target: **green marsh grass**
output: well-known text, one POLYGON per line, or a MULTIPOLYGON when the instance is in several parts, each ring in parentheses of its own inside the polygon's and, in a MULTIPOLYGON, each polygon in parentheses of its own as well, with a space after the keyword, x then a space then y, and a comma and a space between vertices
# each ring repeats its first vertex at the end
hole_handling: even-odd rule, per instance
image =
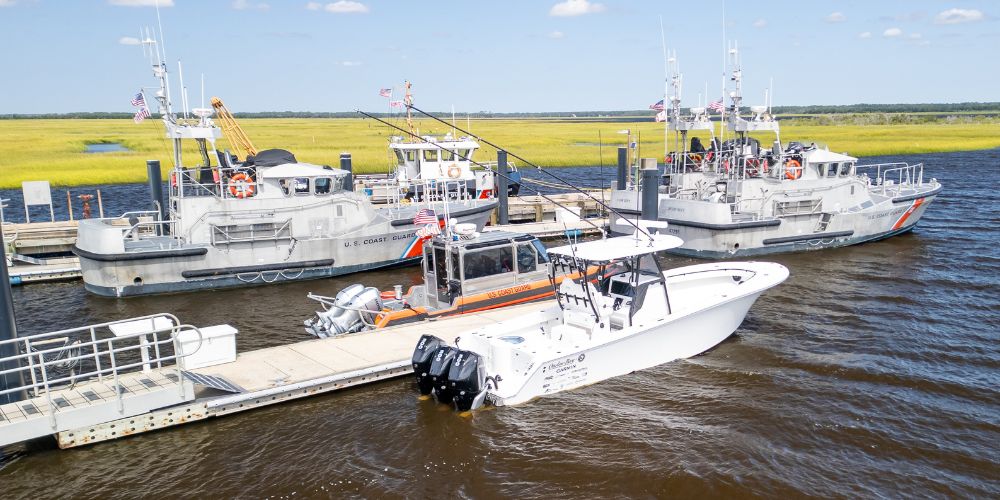
MULTIPOLYGON (((159 159, 165 173, 172 165, 170 141, 165 138, 162 122, 153 118, 136 125, 129 120, 19 119, 0 121, 0 188, 17 188, 25 180, 49 180, 54 186, 68 186, 144 182, 146 174, 145 160, 159 159), (84 153, 87 143, 121 143, 128 152, 84 153)), ((542 167, 616 164, 616 148, 625 144, 626 136, 616 132, 628 128, 639 141, 640 156, 663 159, 663 125, 646 120, 630 122, 598 122, 567 119, 480 119, 470 122, 459 120, 457 125, 507 149, 542 167)), ((977 150, 1000 147, 1000 122, 991 120, 969 123, 938 121, 930 123, 861 125, 853 124, 820 125, 813 120, 783 120, 781 141, 797 140, 828 145, 833 150, 859 156, 977 150)), ((374 120, 356 119, 244 119, 239 121, 258 149, 278 147, 292 151, 300 161, 337 166, 341 152, 351 152, 357 173, 387 172, 392 164, 386 144, 391 136, 400 134, 374 120)), ((421 134, 443 135, 451 128, 424 118, 415 122, 421 134)), ((479 162, 495 160, 495 150, 484 144, 476 158, 479 162)), ((193 165, 199 162, 194 146, 185 148, 185 161, 193 165)), ((216 146, 220 149, 234 149, 224 137, 216 146)), ((761 140, 768 145, 773 138, 761 133, 761 140)), ((401 118, 392 123, 405 127, 401 118)), ((707 134, 699 135, 707 145, 707 134)))

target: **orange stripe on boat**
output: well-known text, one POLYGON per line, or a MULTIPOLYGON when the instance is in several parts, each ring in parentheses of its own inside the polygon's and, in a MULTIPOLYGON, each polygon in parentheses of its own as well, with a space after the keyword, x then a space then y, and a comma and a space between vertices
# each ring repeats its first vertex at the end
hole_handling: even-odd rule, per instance
POLYGON ((892 227, 891 230, 896 230, 902 227, 911 214, 922 204, 925 198, 917 198, 913 203, 900 217, 892 227))

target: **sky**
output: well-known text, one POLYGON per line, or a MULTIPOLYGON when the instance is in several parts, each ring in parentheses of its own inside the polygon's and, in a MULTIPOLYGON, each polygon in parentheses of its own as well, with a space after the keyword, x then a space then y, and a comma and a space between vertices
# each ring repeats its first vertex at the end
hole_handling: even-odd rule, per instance
MULTIPOLYGON (((200 104, 203 75, 206 97, 221 96, 232 111, 386 111, 387 99, 378 95, 380 88, 394 88, 394 100, 402 97, 402 81, 412 81, 415 106, 428 110, 519 112, 624 110, 644 109, 664 96, 665 69, 660 21, 668 50, 675 51, 684 77, 683 105, 695 105, 706 90, 712 100, 720 97, 727 43, 738 43, 743 65, 745 105, 760 104, 773 80, 773 105, 1000 101, 1000 16, 1000 2, 936 0, 698 1, 531 0, 477 1, 339 0, 159 0, 165 53, 177 89, 177 61, 181 61, 192 107, 200 104)), ((157 28, 156 0, 0 0, 0 113, 130 112, 130 99, 140 87, 156 85, 138 42, 141 27, 157 28)))

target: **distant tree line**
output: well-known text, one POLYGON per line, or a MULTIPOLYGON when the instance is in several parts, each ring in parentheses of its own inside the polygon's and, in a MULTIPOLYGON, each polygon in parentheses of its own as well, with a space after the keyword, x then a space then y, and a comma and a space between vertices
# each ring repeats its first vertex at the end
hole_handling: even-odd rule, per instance
MULTIPOLYGON (((774 106, 773 113, 779 115, 804 115, 891 113, 987 113, 1000 112, 1000 102, 965 102, 961 103, 882 104, 822 105, 796 106, 774 106)), ((488 111, 481 111, 469 113, 459 113, 462 117, 469 116, 475 118, 569 118, 635 117, 640 118, 651 117, 656 113, 651 110, 625 110, 621 111, 533 112, 496 113, 488 111)), ((25 114, 0 114, 0 119, 119 119, 132 118, 133 112, 72 112, 68 113, 25 114)), ((270 111, 266 112, 247 112, 233 113, 238 118, 353 118, 361 116, 354 112, 317 112, 270 111)), ((431 113, 440 116, 449 116, 451 112, 431 113)), ((388 116, 388 113, 370 113, 376 116, 388 116)))

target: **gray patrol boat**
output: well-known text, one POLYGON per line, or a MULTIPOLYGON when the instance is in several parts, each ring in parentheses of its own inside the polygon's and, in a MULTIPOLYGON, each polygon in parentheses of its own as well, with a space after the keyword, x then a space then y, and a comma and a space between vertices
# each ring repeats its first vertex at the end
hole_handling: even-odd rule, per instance
MULTIPOLYGON (((702 258, 727 258, 838 247, 883 239, 912 230, 943 187, 935 178, 925 179, 923 164, 890 163, 859 165, 857 158, 798 142, 781 143, 778 122, 771 114, 769 106, 750 106, 750 117, 741 116, 741 72, 736 46, 730 48, 734 89, 729 93, 730 105, 723 108, 721 99, 709 107, 721 111, 725 129, 732 134, 729 139, 717 137, 707 107, 692 107, 687 115, 680 112, 681 76, 673 64, 669 84, 672 88, 663 117, 667 131, 674 131, 674 151, 666 153, 664 173, 659 179, 656 207, 658 220, 669 222, 668 232, 681 238, 684 244, 667 252, 702 258), (711 145, 706 149, 695 136, 687 143, 690 131, 708 131, 711 145), (768 147, 761 144, 752 134, 773 134, 774 142, 768 147)), ((612 229, 618 216, 641 213, 640 174, 621 175, 612 196, 612 229)))
MULTIPOLYGON (((297 162, 292 154, 281 150, 265 150, 241 163, 214 148, 223 132, 211 121, 212 109, 192 109, 195 118, 179 117, 172 113, 166 65, 160 52, 152 47, 153 71, 160 84, 155 94, 166 130, 174 150, 174 166, 170 173, 167 202, 156 210, 131 212, 112 218, 81 220, 74 253, 79 256, 85 288, 98 295, 120 297, 262 284, 327 277, 419 261, 425 237, 416 233, 430 221, 468 223, 481 230, 497 204, 494 199, 474 199, 461 181, 428 180, 419 203, 404 199, 375 206, 365 194, 354 192, 350 170, 297 162), (186 168, 180 157, 184 140, 196 142, 203 161, 198 167, 186 168)), ((158 162, 150 167, 151 178, 159 180, 158 162)), ((156 200, 160 184, 151 180, 156 200)), ((342 166, 350 163, 342 156, 342 166)))

